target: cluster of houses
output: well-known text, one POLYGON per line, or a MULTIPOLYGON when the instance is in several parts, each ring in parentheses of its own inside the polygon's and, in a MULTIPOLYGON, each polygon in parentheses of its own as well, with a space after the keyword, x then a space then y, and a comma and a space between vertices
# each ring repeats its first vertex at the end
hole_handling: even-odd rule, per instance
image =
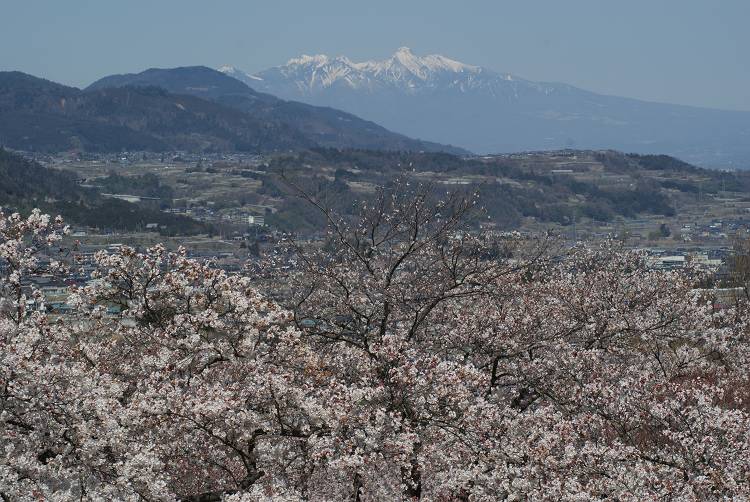
POLYGON ((169 163, 175 162, 186 163, 199 163, 208 167, 215 162, 223 162, 250 165, 257 165, 263 162, 263 157, 257 154, 240 152, 234 153, 196 153, 184 151, 163 152, 129 151, 111 153, 91 152, 71 150, 70 151, 51 154, 39 152, 19 151, 24 157, 32 159, 45 165, 54 164, 69 164, 84 161, 105 164, 117 164, 126 166, 142 162, 169 163))
POLYGON ((265 215, 266 211, 260 206, 253 206, 248 209, 244 208, 235 208, 231 210, 218 211, 208 207, 198 206, 187 208, 170 208, 163 210, 164 212, 188 216, 198 221, 202 221, 212 223, 227 223, 240 226, 261 227, 266 227, 265 215))

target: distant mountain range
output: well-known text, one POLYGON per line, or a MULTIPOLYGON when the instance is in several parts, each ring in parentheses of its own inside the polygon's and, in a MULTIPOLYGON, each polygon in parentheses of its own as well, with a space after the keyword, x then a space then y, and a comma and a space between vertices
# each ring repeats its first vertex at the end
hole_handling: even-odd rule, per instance
POLYGON ((341 109, 407 135, 460 146, 478 153, 505 152, 566 148, 608 148, 641 153, 666 153, 706 166, 750 167, 750 112, 736 112, 648 102, 593 93, 566 84, 533 82, 516 76, 462 63, 439 55, 419 57, 403 46, 389 58, 381 61, 353 62, 346 57, 304 56, 289 60, 287 64, 250 75, 230 66, 219 68, 222 72, 246 83, 256 89, 284 98, 341 109))
POLYGON ((285 101, 253 90, 239 81, 206 67, 187 67, 171 69, 150 69, 138 74, 116 75, 99 80, 84 90, 66 86, 18 72, 0 72, 0 145, 22 150, 51 151, 78 149, 93 151, 148 150, 229 151, 265 152, 299 150, 320 146, 327 147, 467 153, 461 149, 408 138, 350 114, 327 108, 285 101))

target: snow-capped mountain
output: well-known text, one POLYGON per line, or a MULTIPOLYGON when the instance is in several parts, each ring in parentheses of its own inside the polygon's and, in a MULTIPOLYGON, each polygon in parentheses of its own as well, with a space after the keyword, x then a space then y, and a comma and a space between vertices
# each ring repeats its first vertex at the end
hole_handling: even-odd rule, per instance
POLYGON ((481 82, 483 76, 481 68, 464 64, 439 55, 432 55, 422 58, 415 56, 407 47, 401 47, 391 58, 381 61, 369 61, 356 63, 343 56, 331 58, 324 55, 308 56, 304 55, 290 60, 286 65, 263 72, 257 78, 272 82, 282 80, 292 80, 301 93, 312 93, 331 87, 340 86, 371 91, 381 88, 391 87, 401 89, 407 92, 415 92, 423 88, 433 88, 442 84, 462 86, 471 86, 481 82))
POLYGON ((330 88, 343 88, 372 92, 393 89, 412 94, 427 90, 454 89, 459 92, 466 92, 482 90, 499 96, 521 86, 532 86, 538 91, 549 92, 552 88, 544 89, 537 84, 506 74, 500 74, 482 67, 470 65, 439 55, 417 56, 407 47, 401 47, 388 59, 377 61, 354 62, 344 56, 332 58, 325 55, 304 55, 289 60, 285 65, 269 69, 252 76, 232 66, 222 66, 220 71, 259 89, 269 89, 290 88, 287 92, 313 96, 330 88))
POLYGON ((750 112, 732 112, 646 102, 632 99, 601 95, 564 84, 535 82, 512 75, 460 62, 441 55, 418 56, 403 46, 386 60, 355 62, 344 56, 306 55, 291 59, 284 65, 268 69, 251 75, 231 66, 219 68, 222 72, 244 82, 251 87, 286 99, 342 109, 407 135, 460 146, 478 153, 567 148, 611 148, 640 153, 668 153, 704 165, 750 167, 750 112))

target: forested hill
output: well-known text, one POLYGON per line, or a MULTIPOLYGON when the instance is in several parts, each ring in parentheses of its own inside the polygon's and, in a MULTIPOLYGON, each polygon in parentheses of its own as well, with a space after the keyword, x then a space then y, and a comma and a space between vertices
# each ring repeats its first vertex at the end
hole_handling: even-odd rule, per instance
POLYGON ((490 221, 504 229, 524 228, 529 224, 551 224, 567 226, 587 221, 602 223, 647 218, 659 221, 695 213, 709 218, 711 211, 731 206, 734 213, 743 210, 743 201, 750 201, 750 172, 725 172, 700 168, 666 155, 640 155, 609 151, 562 151, 465 158, 439 153, 410 153, 317 149, 293 155, 278 156, 268 164, 269 175, 264 178, 263 192, 276 197, 287 197, 273 218, 290 228, 311 227, 320 222, 311 222, 303 205, 290 196, 295 192, 285 182, 273 177, 282 175, 307 192, 318 194, 338 212, 348 214, 377 186, 391 183, 395 177, 406 175, 418 181, 431 183, 438 190, 462 189, 479 192, 481 205, 485 208, 490 221))
POLYGON ((60 214, 70 223, 106 230, 134 230, 143 229, 147 223, 157 223, 168 234, 195 234, 209 231, 209 226, 186 217, 164 213, 156 209, 146 208, 120 200, 103 198, 93 190, 81 187, 76 182, 71 173, 45 167, 0 148, 0 206, 3 210, 27 213, 36 208, 55 215, 60 214))
POLYGON ((133 81, 111 78, 108 83, 84 91, 18 72, 0 72, 0 145, 19 150, 53 152, 75 149, 94 152, 108 152, 125 150, 215 152, 238 151, 260 153, 302 150, 318 146, 348 147, 399 150, 459 150, 410 139, 348 114, 329 109, 291 103, 254 92, 242 83, 206 68, 207 71, 178 72, 172 80, 160 78, 133 81), (210 78, 217 75, 243 88, 213 93, 200 92, 196 89, 213 88, 210 78), (184 78, 181 85, 169 83, 184 78))
POLYGON ((212 102, 188 95, 173 95, 162 89, 154 87, 137 87, 99 90, 86 92, 17 72, 3 72, 0 78, 0 144, 16 149, 34 151, 57 151, 76 149, 98 152, 127 150, 256 151, 288 150, 307 147, 314 144, 289 127, 279 123, 255 118, 212 102))

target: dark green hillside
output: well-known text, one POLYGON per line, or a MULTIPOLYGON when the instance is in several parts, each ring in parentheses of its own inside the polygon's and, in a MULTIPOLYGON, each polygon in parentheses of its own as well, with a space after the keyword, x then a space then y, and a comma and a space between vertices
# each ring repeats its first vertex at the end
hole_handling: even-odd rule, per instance
POLYGON ((78 116, 150 135, 169 145, 170 149, 196 151, 243 151, 254 152, 297 149, 313 145, 295 130, 281 123, 257 118, 190 95, 175 95, 156 87, 127 87, 104 89, 85 93, 75 112, 78 116))
POLYGON ((49 152, 77 149, 94 151, 145 150, 158 150, 167 148, 166 144, 152 135, 91 117, 82 116, 77 111, 84 99, 80 90, 18 72, 0 72, 0 145, 22 150, 49 152))
POLYGON ((236 95, 245 96, 267 101, 278 101, 278 99, 266 94, 257 93, 241 82, 209 68, 200 66, 166 69, 152 68, 137 74, 131 74, 111 75, 98 80, 84 90, 91 91, 112 88, 141 86, 146 87, 152 86, 159 87, 175 94, 190 94, 207 99, 215 99, 223 96, 236 95))
POLYGON ((0 145, 22 150, 50 152, 75 149, 97 152, 134 150, 245 151, 254 152, 291 150, 315 146, 298 131, 280 122, 252 116, 191 95, 175 95, 156 87, 110 88, 85 92, 17 72, 0 72, 0 145))
MULTIPOLYGON (((183 216, 172 215, 119 200, 102 198, 95 190, 83 188, 76 183, 70 173, 47 168, 0 148, 0 205, 3 209, 27 213, 36 207, 50 214, 61 214, 69 223, 98 228, 102 230, 140 230, 148 223, 157 223, 163 226, 166 232, 174 234, 191 234, 207 232, 209 228, 204 224, 183 216)), ((123 182, 119 180, 121 188, 129 189, 123 182)))

